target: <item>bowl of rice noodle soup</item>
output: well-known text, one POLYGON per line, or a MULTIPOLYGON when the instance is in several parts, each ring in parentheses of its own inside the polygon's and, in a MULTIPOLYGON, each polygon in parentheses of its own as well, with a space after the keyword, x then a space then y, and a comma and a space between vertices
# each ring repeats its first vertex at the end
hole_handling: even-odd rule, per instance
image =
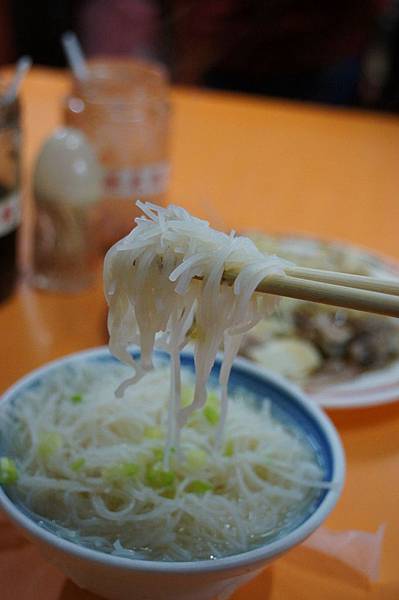
POLYGON ((217 232, 179 207, 166 207, 138 203, 143 212, 132 232, 109 250, 104 264, 104 286, 109 309, 109 347, 92 348, 51 362, 20 379, 4 394, 0 407, 0 507, 48 559, 81 587, 111 600, 205 600, 228 598, 238 586, 253 578, 266 565, 307 538, 329 515, 341 494, 345 473, 345 462, 340 438, 328 418, 298 387, 236 355, 243 336, 275 305, 276 298, 252 294, 261 278, 282 270, 287 261, 260 253, 249 239, 217 232), (222 273, 233 266, 240 271, 233 287, 221 284, 222 273))

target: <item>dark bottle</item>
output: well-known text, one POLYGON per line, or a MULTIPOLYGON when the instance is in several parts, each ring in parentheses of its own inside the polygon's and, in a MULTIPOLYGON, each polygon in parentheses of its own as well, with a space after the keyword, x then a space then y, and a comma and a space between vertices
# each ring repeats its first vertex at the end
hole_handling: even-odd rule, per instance
POLYGON ((9 100, 0 95, 0 301, 6 300, 14 290, 18 274, 17 253, 17 241, 20 218, 20 113, 18 100, 9 100))

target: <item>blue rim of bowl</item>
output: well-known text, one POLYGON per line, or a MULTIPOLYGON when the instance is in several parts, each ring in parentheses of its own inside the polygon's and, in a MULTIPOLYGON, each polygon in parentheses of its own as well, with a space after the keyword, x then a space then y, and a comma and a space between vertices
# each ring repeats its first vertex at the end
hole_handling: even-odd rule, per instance
MULTIPOLYGON (((212 572, 243 567, 278 556, 303 541, 321 524, 334 508, 341 494, 345 478, 345 457, 340 439, 330 420, 322 410, 316 405, 296 386, 273 374, 267 372, 246 359, 239 358, 235 360, 231 376, 232 383, 244 379, 250 383, 253 391, 263 383, 268 386, 268 396, 270 388, 278 391, 280 396, 286 396, 285 402, 295 409, 295 415, 300 418, 302 428, 312 427, 313 431, 318 431, 319 441, 324 447, 326 462, 327 480, 333 483, 332 487, 322 494, 313 513, 292 530, 282 537, 246 552, 212 560, 203 560, 179 562, 157 561, 119 557, 79 545, 56 535, 38 524, 17 506, 0 485, 0 506, 16 525, 30 534, 34 538, 72 556, 119 569, 147 572, 186 574, 202 572, 212 572)), ((42 376, 50 371, 68 363, 72 364, 82 360, 115 360, 105 345, 71 354, 52 361, 22 377, 3 394, 0 402, 7 402, 23 390, 32 385, 42 376)), ((181 353, 183 366, 192 366, 192 352, 186 351, 181 353)), ((217 362, 212 374, 214 378, 218 368, 217 362)))

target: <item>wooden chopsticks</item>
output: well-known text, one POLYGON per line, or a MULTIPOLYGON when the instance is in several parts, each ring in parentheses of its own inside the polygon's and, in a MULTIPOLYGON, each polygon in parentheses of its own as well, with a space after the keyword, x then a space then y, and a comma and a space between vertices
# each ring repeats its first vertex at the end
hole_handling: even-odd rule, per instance
MULTIPOLYGON (((399 317, 399 282, 379 279, 372 277, 297 267, 285 269, 285 274, 274 274, 261 281, 257 288, 256 292, 267 293, 340 307, 363 311, 395 317, 399 317)), ((231 271, 226 271, 222 279, 232 284, 237 274, 231 271)))
POLYGON ((289 276, 310 280, 345 286, 399 296, 399 281, 391 280, 379 279, 367 276, 336 272, 310 268, 294 267, 285 270, 285 273, 289 276))

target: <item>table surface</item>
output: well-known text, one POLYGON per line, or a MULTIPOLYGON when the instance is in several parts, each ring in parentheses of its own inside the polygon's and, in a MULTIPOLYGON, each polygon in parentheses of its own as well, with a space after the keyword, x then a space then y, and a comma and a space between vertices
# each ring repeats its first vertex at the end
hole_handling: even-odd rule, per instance
MULTIPOLYGON (((398 223, 399 209, 399 121, 396 117, 249 98, 244 96, 178 89, 173 91, 172 182, 168 199, 212 221, 215 226, 242 229, 252 228, 282 232, 300 232, 358 243, 399 259, 398 223)), ((234 595, 234 600, 322 599, 399 599, 399 483, 399 403, 376 408, 329 412, 341 434, 347 456, 347 480, 342 498, 326 524, 333 530, 355 529, 375 531, 382 522, 386 525, 379 583, 371 584, 337 562, 314 553, 295 550, 275 563, 256 579, 234 595)), ((22 282, 13 298, 0 306, 0 329, 3 341, 0 347, 0 392, 23 374, 49 360, 77 350, 106 343, 105 310, 100 278, 93 288, 78 295, 60 295, 34 291, 22 282)), ((36 549, 26 541, 3 518, 0 537, 1 600, 93 600, 94 596, 79 589, 40 557, 36 549)), ((23 88, 25 115, 25 170, 28 177, 34 156, 43 140, 60 121, 60 106, 69 84, 64 73, 37 69, 30 74, 23 88)))

